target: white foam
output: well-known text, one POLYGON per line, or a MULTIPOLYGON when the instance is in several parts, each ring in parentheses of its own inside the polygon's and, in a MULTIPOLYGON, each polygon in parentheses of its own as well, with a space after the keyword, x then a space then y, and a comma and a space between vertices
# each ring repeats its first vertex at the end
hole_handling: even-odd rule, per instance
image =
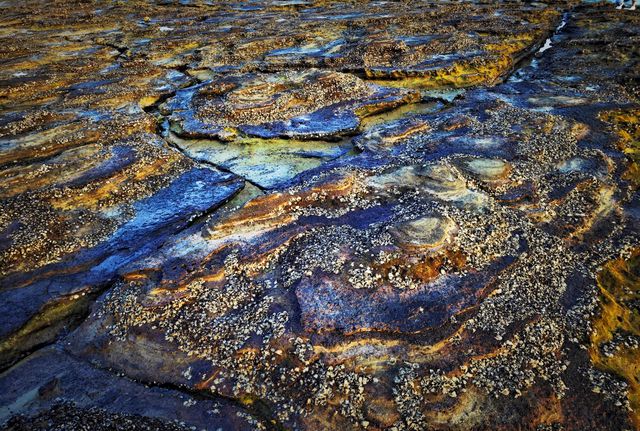
POLYGON ((543 47, 541 47, 538 51, 538 53, 542 53, 551 48, 552 46, 552 42, 550 38, 548 38, 545 43, 543 47))

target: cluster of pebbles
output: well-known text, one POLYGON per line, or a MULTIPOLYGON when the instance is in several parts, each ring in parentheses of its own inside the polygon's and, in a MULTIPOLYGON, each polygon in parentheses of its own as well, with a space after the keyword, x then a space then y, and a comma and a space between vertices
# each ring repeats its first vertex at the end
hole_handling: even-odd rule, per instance
POLYGON ((591 6, 573 8, 562 31, 552 36, 564 6, 468 4, 300 1, 235 3, 186 1, 186 5, 84 4, 71 14, 55 13, 41 23, 26 15, 44 13, 30 2, 15 8, 5 30, 25 27, 24 35, 1 52, 11 60, 1 73, 9 88, 0 100, 0 248, 0 311, 8 316, 0 334, 1 389, 0 421, 8 429, 122 428, 131 429, 370 429, 395 431, 433 429, 630 430, 640 426, 640 388, 638 384, 640 245, 637 163, 637 52, 640 18, 591 6), (210 159, 193 160, 185 149, 196 137, 200 147, 298 146, 297 140, 339 141, 351 149, 264 187, 210 159), (87 404, 106 375, 138 401, 148 393, 150 406, 138 416, 112 411, 126 407, 119 397, 102 397, 100 407, 87 404), (468 87, 462 98, 440 102, 437 109, 404 109, 385 118, 379 113, 432 98, 440 87, 468 87), (518 61, 541 46, 548 35, 552 46, 501 83, 518 61), (32 57, 49 46, 61 26, 69 26, 59 50, 32 57), (185 420, 167 421, 168 405, 185 420), (65 360, 73 372, 58 369, 65 360), (629 40, 618 41, 623 28, 629 40))

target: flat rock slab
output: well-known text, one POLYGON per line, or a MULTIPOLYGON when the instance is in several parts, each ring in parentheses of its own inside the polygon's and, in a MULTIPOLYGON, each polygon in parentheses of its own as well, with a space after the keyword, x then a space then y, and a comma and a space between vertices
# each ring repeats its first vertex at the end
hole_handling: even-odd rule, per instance
POLYGON ((97 430, 154 430, 181 431, 193 429, 228 429, 249 430, 260 424, 259 420, 246 411, 225 400, 186 394, 178 390, 148 386, 94 367, 76 359, 57 349, 48 348, 36 353, 18 364, 9 371, 0 375, 1 397, 0 422, 5 422, 18 413, 22 418, 15 418, 7 425, 10 430, 46 430, 54 427, 80 429, 84 426, 97 430))
POLYGON ((88 310, 88 300, 109 284, 121 266, 151 249, 164 238, 188 225, 190 219, 201 215, 225 202, 243 187, 243 181, 232 175, 209 168, 198 167, 189 159, 173 151, 155 135, 139 132, 126 138, 84 144, 62 152, 41 162, 32 159, 31 163, 7 168, 2 171, 3 183, 0 205, 2 209, 2 244, 0 254, 4 263, 0 273, 0 294, 2 298, 1 363, 12 363, 21 353, 50 340, 68 324, 88 310))
MULTIPOLYGON (((119 284, 99 302, 96 310, 69 339, 71 352, 134 376, 213 392, 251 404, 261 400, 269 417, 284 427, 359 429, 367 428, 446 429, 446 420, 460 421, 460 428, 505 429, 563 425, 570 430, 588 426, 629 428, 635 417, 625 407, 635 399, 617 377, 600 372, 590 365, 599 350, 590 343, 590 324, 597 311, 584 305, 598 285, 597 270, 617 256, 624 244, 637 249, 639 238, 633 209, 636 190, 623 176, 630 162, 614 146, 623 137, 599 119, 612 108, 630 103, 624 82, 604 82, 603 104, 577 112, 567 105, 542 110, 516 82, 469 91, 449 109, 394 119, 363 147, 364 152, 336 159, 302 175, 297 183, 253 199, 237 210, 212 219, 196 242, 193 234, 179 236, 156 253, 128 266, 119 284), (185 382, 182 372, 197 365, 201 377, 185 382), (592 169, 566 168, 584 165, 592 169)), ((543 59, 530 77, 530 86, 563 95, 567 88, 547 85, 543 59)), ((575 13, 576 34, 589 27, 600 9, 575 13)), ((575 42, 566 35, 553 49, 560 51, 575 42)), ((591 71, 579 67, 571 72, 592 80, 591 71)), ((605 50, 602 62, 618 55, 605 50)), ((619 26, 609 24, 611 35, 619 26)))
POLYGON ((257 2, 246 8, 230 2, 199 2, 199 6, 140 2, 112 5, 90 3, 77 5, 56 16, 42 16, 38 5, 8 3, 1 7, 6 18, 26 31, 3 33, 6 60, 0 79, 8 90, 4 104, 27 107, 35 103, 62 103, 77 106, 88 103, 95 107, 120 107, 130 102, 148 106, 185 82, 182 71, 187 65, 194 76, 207 76, 210 72, 249 71, 280 72, 284 70, 316 68, 361 74, 391 82, 408 78, 406 83, 420 87, 433 88, 445 84, 463 87, 495 82, 508 73, 522 56, 536 50, 554 30, 562 17, 553 5, 474 4, 472 11, 467 4, 434 4, 430 2, 368 2, 366 6, 351 2, 319 3, 257 2))
POLYGON ((363 119, 420 100, 420 95, 416 91, 381 87, 364 81, 352 75, 311 69, 303 72, 287 72, 267 74, 236 74, 220 76, 213 81, 181 90, 160 109, 169 116, 170 128, 168 139, 192 158, 216 165, 235 173, 266 189, 272 189, 287 183, 299 174, 345 154, 352 148, 346 136, 354 134, 362 127, 363 119))
POLYGON ((357 130, 361 118, 411 102, 419 101, 420 95, 415 91, 385 88, 368 83, 352 75, 311 69, 303 72, 285 72, 270 74, 248 74, 221 76, 213 81, 178 91, 175 97, 166 103, 165 110, 171 113, 172 127, 180 136, 232 140, 239 134, 263 138, 330 139, 353 133, 357 130))
POLYGON ((288 183, 298 175, 306 171, 317 168, 327 162, 343 156, 353 149, 348 139, 343 139, 338 142, 315 140, 242 138, 230 142, 226 142, 204 139, 184 139, 172 134, 167 138, 184 153, 195 160, 214 165, 240 176, 264 189, 276 189, 288 183))
POLYGON ((428 429, 527 430, 633 429, 639 422, 637 284, 640 252, 638 174, 638 14, 593 5, 567 9, 565 25, 556 32, 567 3, 512 4, 302 1, 237 3, 190 1, 69 4, 53 10, 34 3, 3 4, 0 112, 0 232, 2 337, 0 345, 5 371, 0 376, 0 422, 27 429, 53 423, 77 428, 131 423, 133 428, 416 430, 428 429), (528 53, 534 56, 508 79, 507 75, 528 53))

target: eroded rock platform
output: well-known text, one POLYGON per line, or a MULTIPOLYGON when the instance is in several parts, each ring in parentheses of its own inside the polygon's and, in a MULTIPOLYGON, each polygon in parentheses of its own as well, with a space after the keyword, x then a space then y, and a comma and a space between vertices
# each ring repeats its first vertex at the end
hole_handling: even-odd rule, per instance
POLYGON ((240 2, 2 2, 0 6, 0 318, 0 423, 7 429, 222 429, 531 430, 640 429, 640 156, 640 14, 603 5, 556 2, 551 3, 345 2, 295 0, 240 2))

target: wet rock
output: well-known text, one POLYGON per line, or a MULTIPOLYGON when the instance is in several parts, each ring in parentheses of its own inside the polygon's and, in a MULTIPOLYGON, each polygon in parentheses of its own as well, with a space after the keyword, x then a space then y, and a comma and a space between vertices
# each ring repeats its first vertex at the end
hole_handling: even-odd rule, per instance
POLYGON ((488 181, 501 179, 508 173, 509 167, 504 161, 493 159, 474 159, 466 162, 465 167, 468 171, 484 180, 488 181))
POLYGON ((427 216, 401 224, 395 230, 394 235, 399 242, 406 247, 427 248, 436 248, 443 245, 455 231, 455 225, 451 220, 445 217, 427 216))
POLYGON ((11 423, 37 427, 41 422, 80 424, 115 421, 159 428, 178 415, 188 427, 326 429, 632 429, 636 423, 637 386, 633 373, 638 342, 635 325, 635 259, 639 242, 637 189, 634 180, 638 16, 591 5, 573 8, 564 27, 552 36, 566 4, 255 2, 193 2, 95 4, 88 2, 45 14, 35 3, 0 4, 8 17, 2 53, 8 59, 0 77, 8 85, 1 98, 0 213, 2 268, 1 309, 5 318, 0 348, 6 365, 60 337, 55 347, 38 350, 0 375, 2 421, 18 413, 11 423), (551 46, 527 62, 513 78, 500 83, 519 61, 549 38, 551 46), (451 87, 468 87, 463 98, 451 98, 451 87))
POLYGON ((109 284, 123 264, 153 248, 150 238, 157 241, 187 225, 190 217, 201 215, 227 200, 242 187, 242 182, 232 175, 206 168, 197 167, 182 155, 171 151, 165 143, 154 135, 139 133, 125 139, 84 145, 63 152, 42 162, 35 162, 2 170, 4 181, 1 223, 3 235, 1 282, 4 307, 1 348, 3 365, 13 362, 24 352, 52 340, 69 325, 88 312, 88 300, 109 284))
POLYGON ((353 142, 359 149, 377 152, 386 150, 410 136, 414 134, 428 131, 430 127, 429 123, 423 119, 418 117, 413 117, 405 120, 397 121, 393 121, 379 125, 354 138, 353 142))
POLYGON ((636 305, 638 301, 639 254, 637 249, 632 251, 628 258, 614 260, 607 263, 598 278, 599 295, 598 295, 601 311, 593 320, 593 330, 590 335, 589 355, 594 363, 611 369, 615 375, 624 378, 623 383, 610 376, 593 373, 590 379, 593 384, 593 389, 604 393, 607 398, 619 405, 635 410, 640 400, 640 392, 635 380, 635 370, 637 370, 637 354, 639 347, 637 343, 639 314, 636 305))
POLYGON ((345 139, 335 142, 311 140, 242 138, 232 142, 195 139, 183 139, 172 134, 168 137, 172 143, 181 149, 183 153, 196 160, 215 165, 234 173, 265 189, 274 189, 286 184, 303 172, 316 168, 329 161, 339 158, 351 150, 351 146, 345 139))
POLYGON ((286 72, 271 74, 232 75, 219 78, 214 81, 179 91, 174 99, 170 100, 164 109, 170 112, 174 130, 181 136, 210 138, 224 140, 232 140, 239 134, 263 138, 275 138, 282 137, 302 139, 328 139, 355 132, 359 126, 361 118, 420 99, 418 93, 405 90, 388 89, 367 83, 351 75, 311 69, 303 72, 286 72))
POLYGON ((160 388, 136 382, 122 376, 118 376, 107 371, 97 369, 56 349, 47 348, 31 356, 0 376, 0 385, 3 389, 1 399, 3 408, 0 414, 0 422, 6 430, 40 429, 45 430, 89 427, 96 429, 176 430, 229 428, 248 429, 256 425, 261 426, 260 420, 225 400, 188 394, 177 389, 160 388))
POLYGON ((128 416, 117 413, 108 413, 98 408, 88 409, 77 408, 72 403, 66 404, 60 403, 49 410, 32 417, 17 416, 12 418, 6 425, 5 429, 14 430, 60 430, 72 427, 79 429, 87 427, 94 429, 150 430, 183 431, 189 429, 177 423, 170 422, 166 423, 153 419, 132 415, 128 416))

